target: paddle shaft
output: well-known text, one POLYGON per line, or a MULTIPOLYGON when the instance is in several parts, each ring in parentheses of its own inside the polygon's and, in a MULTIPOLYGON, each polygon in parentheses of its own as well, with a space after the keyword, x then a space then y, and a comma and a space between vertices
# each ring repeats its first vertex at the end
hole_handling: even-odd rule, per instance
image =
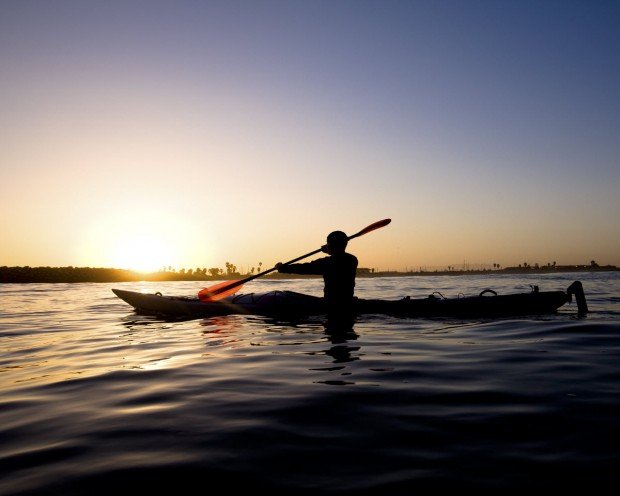
MULTIPOLYGON (((214 296, 221 292, 226 291, 241 286, 246 283, 257 278, 277 270, 277 266, 240 280, 235 281, 221 289, 222 290, 216 290, 211 294, 214 296)), ((391 219, 384 219, 373 224, 353 235, 347 237, 347 241, 368 233, 376 229, 383 227, 391 222, 391 219)), ((322 252, 322 247, 284 263, 281 265, 289 265, 318 253, 322 252)))
MULTIPOLYGON (((244 279, 236 281, 225 288, 226 290, 234 288, 242 285, 250 281, 262 276, 270 273, 278 269, 274 267, 269 269, 248 277, 244 279)), ((283 265, 288 265, 313 255, 322 251, 318 249, 301 256, 282 264, 283 265)))

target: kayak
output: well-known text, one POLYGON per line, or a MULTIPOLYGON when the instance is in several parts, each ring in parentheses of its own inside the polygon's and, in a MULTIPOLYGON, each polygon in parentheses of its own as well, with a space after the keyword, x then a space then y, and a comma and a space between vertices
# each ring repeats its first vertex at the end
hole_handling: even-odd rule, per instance
MULTIPOLYGON (((499 317, 550 314, 556 312, 558 308, 572 301, 572 295, 576 298, 579 314, 589 311, 580 281, 574 281, 566 291, 540 291, 534 285, 531 292, 502 295, 488 288, 474 296, 463 296, 455 298, 446 298, 438 293, 434 293, 425 298, 414 298, 406 297, 396 300, 366 299, 356 298, 354 304, 355 314, 381 314, 405 317, 499 317)), ((202 302, 197 297, 167 296, 157 293, 152 294, 116 289, 112 289, 115 295, 133 307, 137 313, 167 317, 202 317, 237 314, 276 316, 305 316, 325 314, 325 306, 323 298, 291 291, 272 291, 261 293, 252 293, 230 296, 214 302, 202 302)))

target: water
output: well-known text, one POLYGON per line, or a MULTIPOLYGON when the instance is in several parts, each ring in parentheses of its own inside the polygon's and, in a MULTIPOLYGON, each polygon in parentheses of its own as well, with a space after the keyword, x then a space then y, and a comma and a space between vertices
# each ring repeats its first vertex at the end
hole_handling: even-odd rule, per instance
MULTIPOLYGON (((140 491, 211 492, 218 490, 263 489, 270 493, 408 494, 421 489, 515 489, 600 488, 620 481, 620 275, 616 273, 578 273, 530 276, 426 277, 358 279, 357 296, 390 298, 424 296, 439 290, 444 296, 469 295, 490 287, 502 294, 527 291, 536 283, 542 291, 564 289, 576 278, 583 282, 591 314, 578 319, 575 302, 562 308, 556 316, 495 320, 429 320, 371 316, 359 318, 351 335, 330 338, 319 317, 295 323, 250 316, 232 316, 170 322, 138 316, 111 292, 112 287, 191 296, 202 286, 195 283, 62 284, 0 285, 0 494, 107 494, 135 487, 140 491)), ((323 288, 319 280, 258 281, 245 286, 244 291, 295 290, 320 295, 323 288)))

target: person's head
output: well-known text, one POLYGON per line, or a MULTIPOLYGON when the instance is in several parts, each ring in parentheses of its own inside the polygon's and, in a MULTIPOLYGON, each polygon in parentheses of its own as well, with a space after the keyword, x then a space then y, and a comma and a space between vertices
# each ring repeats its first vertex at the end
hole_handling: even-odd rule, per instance
POLYGON ((344 252, 346 248, 348 241, 348 237, 344 232, 340 231, 335 231, 330 233, 327 237, 327 248, 329 254, 340 253, 344 252))

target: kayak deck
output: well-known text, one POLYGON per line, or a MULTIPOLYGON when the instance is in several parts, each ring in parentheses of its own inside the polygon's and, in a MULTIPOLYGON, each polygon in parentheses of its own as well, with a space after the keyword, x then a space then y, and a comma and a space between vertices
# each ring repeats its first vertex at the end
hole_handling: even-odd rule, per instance
MULTIPOLYGON (((364 299, 355 298, 355 313, 360 314, 382 314, 406 317, 493 317, 535 315, 554 313, 563 305, 572 301, 572 295, 576 297, 579 312, 584 314, 588 311, 582 284, 576 280, 566 291, 550 291, 540 292, 536 286, 532 292, 502 295, 488 289, 475 296, 448 298, 432 295, 425 298, 415 298, 406 297, 399 300, 364 299)), ((273 291, 262 293, 253 293, 231 296, 215 302, 201 302, 197 297, 165 296, 160 293, 149 294, 112 288, 115 295, 133 307, 137 313, 169 317, 196 317, 237 314, 303 316, 325 314, 325 306, 323 298, 290 291, 273 291)))
POLYGON ((323 298, 290 291, 273 291, 265 293, 252 293, 232 296, 213 302, 202 302, 198 298, 177 296, 165 296, 160 293, 151 294, 115 289, 111 289, 117 296, 135 308, 137 313, 170 316, 208 316, 238 314, 250 314, 263 315, 287 313, 312 314, 320 314, 324 312, 323 298))

